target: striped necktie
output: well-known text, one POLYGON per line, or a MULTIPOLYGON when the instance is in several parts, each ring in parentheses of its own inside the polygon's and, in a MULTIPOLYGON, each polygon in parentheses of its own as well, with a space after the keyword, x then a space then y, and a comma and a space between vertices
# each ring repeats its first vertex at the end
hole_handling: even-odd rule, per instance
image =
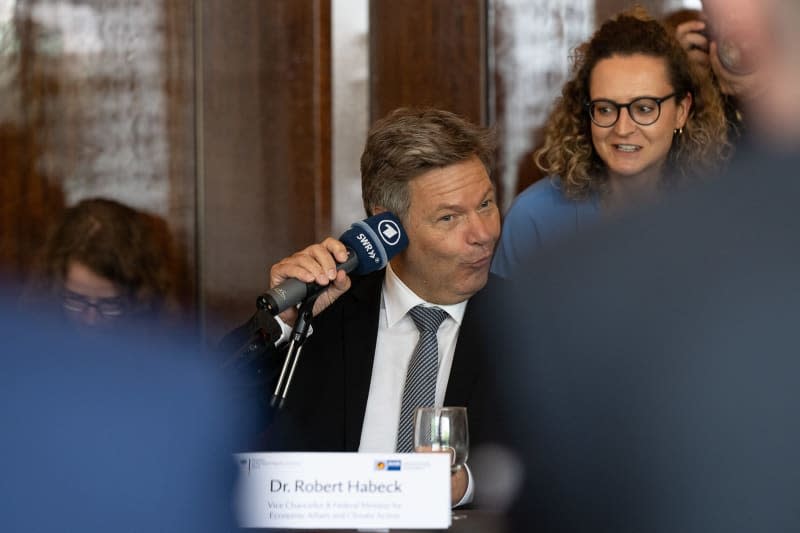
POLYGON ((407 453, 413 451, 413 412, 418 407, 429 407, 434 405, 438 371, 439 367, 437 333, 439 327, 448 314, 438 307, 424 307, 419 305, 409 310, 409 314, 420 332, 419 340, 409 363, 404 388, 399 421, 397 443, 397 453, 407 453))

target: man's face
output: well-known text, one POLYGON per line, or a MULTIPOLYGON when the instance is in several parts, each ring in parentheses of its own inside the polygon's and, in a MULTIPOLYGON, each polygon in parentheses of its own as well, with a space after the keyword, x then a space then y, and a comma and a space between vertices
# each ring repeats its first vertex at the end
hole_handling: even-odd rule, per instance
POLYGON ((424 173, 410 181, 408 185, 410 208, 402 221, 409 239, 409 247, 391 261, 393 269, 408 287, 428 302, 446 305, 461 302, 469 298, 485 285, 495 245, 500 233, 500 215, 495 199, 495 189, 482 163, 476 156, 462 162, 424 173))

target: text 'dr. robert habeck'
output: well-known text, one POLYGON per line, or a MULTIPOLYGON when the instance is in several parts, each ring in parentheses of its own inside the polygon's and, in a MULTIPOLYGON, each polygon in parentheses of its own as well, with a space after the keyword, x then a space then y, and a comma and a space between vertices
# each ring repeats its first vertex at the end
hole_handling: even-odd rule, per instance
POLYGON ((271 479, 269 485, 269 491, 273 493, 277 492, 292 493, 290 492, 314 493, 318 494, 323 493, 403 493, 402 484, 396 480, 391 481, 357 480, 342 481, 323 483, 316 480, 311 481, 298 479, 294 480, 294 483, 278 479, 271 479))

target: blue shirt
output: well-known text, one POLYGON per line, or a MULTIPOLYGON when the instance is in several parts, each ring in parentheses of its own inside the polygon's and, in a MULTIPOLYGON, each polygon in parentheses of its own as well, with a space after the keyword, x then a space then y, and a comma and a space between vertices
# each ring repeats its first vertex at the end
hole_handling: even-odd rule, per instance
POLYGON ((600 221, 600 204, 598 195, 591 196, 585 200, 577 201, 567 198, 562 191, 560 177, 549 177, 534 183, 519 195, 504 218, 502 234, 493 261, 491 271, 498 275, 507 278, 512 278, 520 264, 543 248, 575 235, 587 228, 595 226, 600 221))

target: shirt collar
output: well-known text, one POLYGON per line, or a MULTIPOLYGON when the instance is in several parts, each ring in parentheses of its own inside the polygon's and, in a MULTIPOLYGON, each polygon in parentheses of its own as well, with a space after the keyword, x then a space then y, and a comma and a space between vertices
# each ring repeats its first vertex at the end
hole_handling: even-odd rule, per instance
POLYGON ((390 263, 387 267, 382 292, 388 327, 393 327, 396 323, 404 318, 410 309, 420 304, 427 306, 435 306, 443 309, 460 327, 468 300, 455 304, 450 305, 432 304, 424 300, 414 293, 394 272, 390 263))

